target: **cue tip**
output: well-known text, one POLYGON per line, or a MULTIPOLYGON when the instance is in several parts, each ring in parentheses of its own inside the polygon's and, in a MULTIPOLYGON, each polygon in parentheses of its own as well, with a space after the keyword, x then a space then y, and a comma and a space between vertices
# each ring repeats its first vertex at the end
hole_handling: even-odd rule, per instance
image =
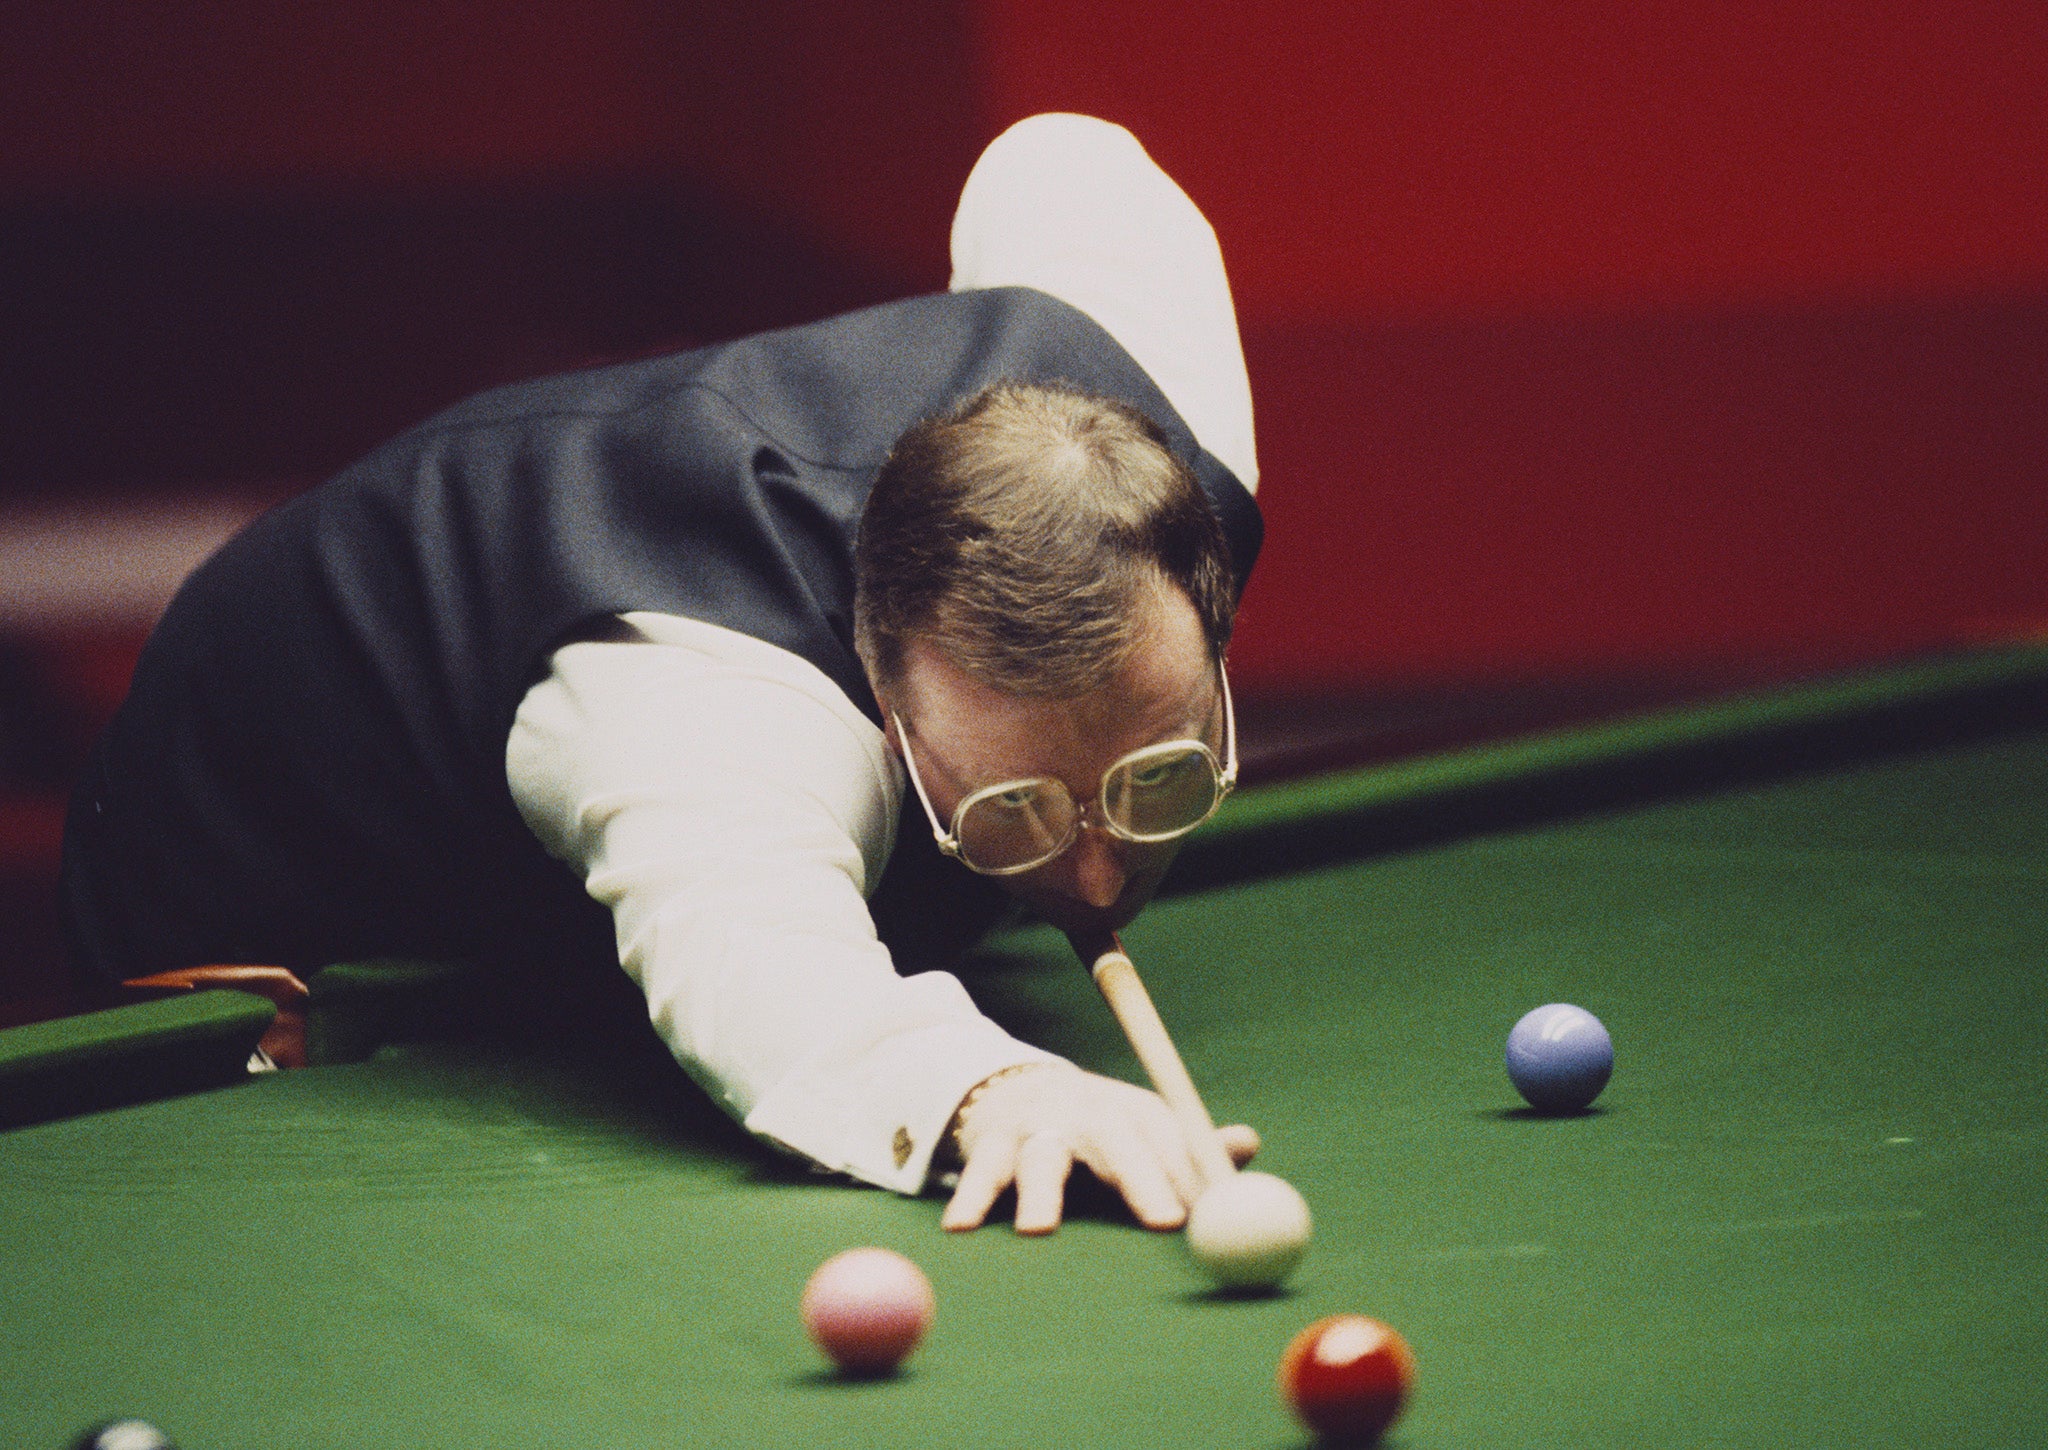
POLYGON ((1110 960, 1120 959, 1128 963, 1130 958, 1123 948, 1118 934, 1114 931, 1092 931, 1068 934, 1068 940, 1077 957, 1093 976, 1099 974, 1103 965, 1110 960))

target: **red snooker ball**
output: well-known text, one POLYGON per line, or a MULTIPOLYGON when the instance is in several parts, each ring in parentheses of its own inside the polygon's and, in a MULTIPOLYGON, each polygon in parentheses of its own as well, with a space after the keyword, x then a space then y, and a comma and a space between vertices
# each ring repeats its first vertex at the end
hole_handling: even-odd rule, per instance
POLYGON ((1414 1382, 1415 1360, 1405 1340, 1391 1327, 1362 1315, 1346 1314, 1322 1318, 1301 1331, 1283 1352, 1278 1373, 1279 1390, 1303 1422, 1332 1445, 1363 1445, 1376 1440, 1398 1417, 1414 1382))

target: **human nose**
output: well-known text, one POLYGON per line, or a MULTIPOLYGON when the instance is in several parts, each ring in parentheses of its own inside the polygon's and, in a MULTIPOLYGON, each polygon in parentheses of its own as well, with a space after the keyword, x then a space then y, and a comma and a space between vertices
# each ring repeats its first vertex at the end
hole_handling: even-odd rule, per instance
POLYGON ((1108 909, 1120 899, 1131 873, 1115 838, 1106 830, 1092 823, 1084 823, 1069 853, 1076 894, 1087 904, 1098 909, 1108 909))

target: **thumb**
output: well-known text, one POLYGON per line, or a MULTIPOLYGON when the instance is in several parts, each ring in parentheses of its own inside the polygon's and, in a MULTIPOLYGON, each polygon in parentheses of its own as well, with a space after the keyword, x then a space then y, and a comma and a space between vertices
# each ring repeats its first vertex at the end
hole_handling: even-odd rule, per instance
POLYGON ((1237 1124, 1219 1128, 1216 1134, 1235 1165, 1241 1168, 1255 1157, 1261 1145, 1260 1137, 1254 1129, 1247 1125, 1237 1124))

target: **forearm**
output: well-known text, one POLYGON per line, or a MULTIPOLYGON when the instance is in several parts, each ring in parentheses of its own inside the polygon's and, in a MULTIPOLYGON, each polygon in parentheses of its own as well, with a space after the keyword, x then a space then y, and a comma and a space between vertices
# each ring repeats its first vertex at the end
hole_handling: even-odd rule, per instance
POLYGON ((529 823, 549 849, 583 873, 589 893, 613 911, 621 964, 646 993, 651 1020, 683 1067, 749 1129, 824 1166, 903 1192, 921 1188, 931 1153, 962 1095, 990 1072, 1047 1056, 1012 1039, 979 1013, 955 979, 940 973, 901 978, 874 932, 862 895, 886 860, 898 799, 879 733, 771 647, 699 626, 675 631, 678 643, 577 644, 557 654, 553 676, 528 696, 508 747, 508 774, 529 823))
POLYGON ((1251 395, 1229 284, 1215 233, 1194 203, 1123 128, 1090 117, 1052 113, 1032 117, 1009 129, 985 150, 964 187, 952 229, 952 291, 1026 285, 1056 297, 1093 318, 1143 367, 1203 446, 1254 492, 1259 484, 1251 395))

